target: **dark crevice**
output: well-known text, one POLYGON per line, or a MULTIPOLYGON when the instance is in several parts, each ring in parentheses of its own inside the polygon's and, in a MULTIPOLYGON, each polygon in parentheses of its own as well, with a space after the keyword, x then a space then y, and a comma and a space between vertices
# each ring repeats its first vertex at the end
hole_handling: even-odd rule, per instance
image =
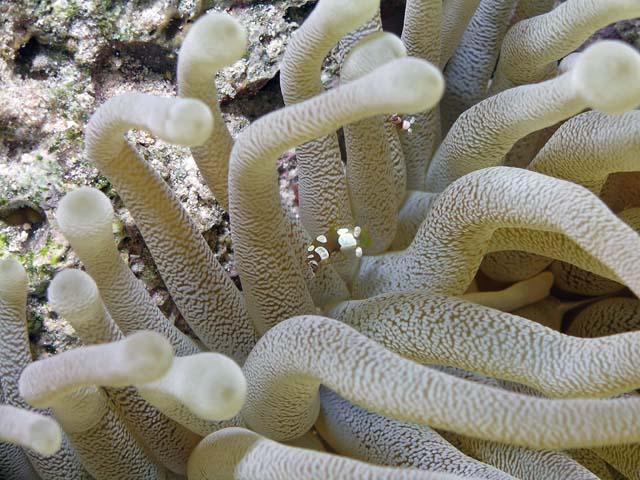
POLYGON ((311 12, 314 9, 317 2, 313 1, 299 7, 290 7, 286 10, 285 15, 285 19, 289 22, 295 22, 301 24, 304 20, 311 12))
POLYGON ((28 41, 21 46, 16 52, 14 59, 15 71, 23 77, 30 76, 31 69, 33 62, 36 57, 42 50, 42 46, 35 36, 31 36, 28 41))
POLYGON ((177 34, 180 30, 184 23, 184 19, 180 16, 174 16, 169 19, 164 27, 163 32, 164 38, 167 40, 172 40, 177 34))

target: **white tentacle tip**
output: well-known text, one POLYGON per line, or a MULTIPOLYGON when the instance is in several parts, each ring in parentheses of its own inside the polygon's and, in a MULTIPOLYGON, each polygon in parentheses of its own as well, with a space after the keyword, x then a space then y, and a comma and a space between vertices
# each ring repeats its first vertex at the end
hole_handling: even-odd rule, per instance
POLYGON ((163 129, 166 135, 164 138, 171 143, 188 147, 202 145, 210 137, 213 127, 213 117, 210 110, 203 102, 193 99, 176 99, 168 110, 164 122, 163 129))
POLYGON ((588 103, 593 108, 606 114, 620 114, 637 107, 640 103, 640 53, 630 46, 620 41, 605 40, 596 43, 586 49, 576 60, 570 72, 574 84, 579 93, 588 103))
POLYGON ((45 416, 41 416, 29 425, 29 438, 30 436, 29 448, 44 456, 49 456, 54 455, 60 449, 62 440, 62 434, 59 425, 53 420, 45 416))
POLYGON ((87 306, 97 303, 99 299, 99 292, 97 286, 91 277, 86 273, 80 270, 72 269, 65 269, 56 275, 51 282, 47 291, 49 302, 53 309, 62 315, 66 315, 70 312, 74 312, 87 306))
POLYGON ((243 56, 247 47, 247 35, 243 26, 235 19, 226 13, 218 12, 213 12, 203 16, 195 22, 187 34, 180 52, 179 56, 189 57, 209 65, 214 70, 218 69, 231 64, 243 56))
POLYGON ((380 0, 351 0, 347 1, 341 0, 320 0, 316 8, 321 10, 330 23, 326 28, 345 33, 358 27, 373 18, 380 6, 380 0))
POLYGON ((26 292, 28 280, 27 274, 24 268, 19 261, 12 257, 6 257, 1 259, 0 260, 0 295, 2 292, 22 294, 26 292))
POLYGON ((223 355, 215 353, 208 352, 188 356, 175 359, 169 372, 158 381, 137 385, 147 399, 156 405, 177 402, 183 405, 195 415, 205 420, 214 421, 228 420, 236 415, 241 409, 246 399, 247 389, 246 381, 242 370, 234 361, 223 355))
POLYGON ((0 405, 0 442, 4 441, 30 449, 44 456, 50 456, 56 453, 60 449, 62 440, 62 433, 60 428, 56 421, 39 413, 28 410, 7 405, 0 405))
POLYGON ((110 233, 114 215, 114 211, 111 203, 104 193, 97 189, 89 187, 81 187, 67 193, 59 203, 56 214, 56 220, 59 227, 66 236, 76 236, 83 237, 108 230, 110 233))
POLYGON ((132 384, 151 382, 160 379, 170 369, 174 356, 173 349, 169 341, 161 334, 151 331, 141 331, 126 337, 123 341, 116 343, 122 350, 123 358, 127 363, 129 375, 127 380, 132 384))
POLYGON ((386 88, 378 90, 388 96, 391 110, 407 114, 413 114, 430 109, 438 103, 444 93, 445 87, 444 77, 438 68, 429 62, 412 57, 407 57, 392 61, 375 70, 371 75, 379 75, 379 84, 386 83, 386 88))
MULTIPOLYGON (((247 390, 246 380, 240 367, 232 360, 224 355, 213 353, 204 353, 195 356, 203 368, 193 370, 200 372, 197 380, 200 385, 193 389, 193 395, 188 396, 190 409, 201 418, 208 420, 227 420, 238 414, 245 402, 247 390)), ((193 379, 189 376, 188 381, 193 379)))

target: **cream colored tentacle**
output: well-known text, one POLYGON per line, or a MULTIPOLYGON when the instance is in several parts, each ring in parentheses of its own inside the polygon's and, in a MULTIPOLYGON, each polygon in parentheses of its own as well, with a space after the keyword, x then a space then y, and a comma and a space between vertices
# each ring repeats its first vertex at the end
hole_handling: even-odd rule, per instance
MULTIPOLYGON (((435 65, 439 65, 440 59, 440 37, 442 26, 442 0, 408 0, 406 4, 402 36, 402 40, 406 47, 408 55, 428 61, 435 65)), ((414 122, 411 128, 412 132, 403 131, 399 133, 405 160, 408 189, 423 189, 425 175, 432 155, 440 140, 440 119, 438 106, 435 106, 429 110, 418 112, 414 115, 414 122)))
POLYGON ((398 420, 441 428, 470 436, 534 448, 571 448, 639 442, 640 434, 637 418, 640 407, 640 398, 577 400, 542 399, 500 390, 457 378, 416 364, 389 351, 339 321, 317 316, 301 316, 287 320, 266 333, 254 348, 244 368, 249 387, 247 403, 241 414, 251 428, 276 440, 292 439, 304 434, 316 420, 319 412, 319 385, 323 384, 347 400, 366 409, 398 420))
POLYGON ((159 309, 147 291, 143 283, 135 277, 120 255, 114 242, 112 226, 114 214, 111 202, 103 193, 93 188, 83 187, 67 193, 59 203, 56 216, 58 226, 97 284, 108 308, 115 321, 126 335, 141 329, 153 330, 165 336, 170 342, 178 355, 187 355, 200 351, 196 344, 169 322, 159 309))
POLYGON ((513 480, 513 477, 490 466, 477 461, 459 451, 432 429, 414 424, 400 422, 368 411, 349 403, 325 387, 320 388, 321 405, 320 415, 316 427, 321 435, 338 454, 381 465, 416 468, 422 470, 454 474, 466 478, 473 478, 491 480, 513 480))
MULTIPOLYGON (((4 402, 13 407, 32 410, 19 393, 18 385, 20 374, 32 361, 28 335, 26 311, 28 280, 26 272, 20 263, 12 257, 0 258, 0 389, 3 394, 4 402)), ((24 452, 39 475, 46 480, 88 480, 88 474, 70 444, 67 436, 63 434, 61 449, 56 453, 46 458, 33 451, 24 452)), ((50 411, 36 410, 40 414, 50 415, 50 411)))
POLYGON ((365 300, 340 303, 330 314, 393 352, 418 363, 446 365, 529 386, 549 397, 607 397, 627 392, 640 387, 640 374, 633 369, 640 356, 640 332, 626 334, 604 339, 578 339, 560 333, 518 316, 453 298, 427 294, 418 291, 404 294, 387 294, 365 300), (617 365, 615 371, 601 361, 603 355, 617 365))
POLYGON ((634 0, 568 0, 549 12, 517 23, 508 32, 504 39, 496 72, 496 77, 505 77, 514 85, 520 85, 542 81, 554 73, 556 68, 556 61, 576 50, 595 31, 617 21, 640 16, 640 4, 634 0))
POLYGON ((232 479, 237 480, 311 480, 318 479, 347 480, 358 478, 373 480, 463 480, 460 476, 408 469, 376 466, 355 460, 331 454, 300 448, 291 447, 277 443, 248 430, 237 428, 230 428, 210 435, 203 440, 193 453, 189 466, 189 480, 198 480, 232 479))
POLYGON ((45 457, 50 456, 57 452, 61 448, 62 434, 59 426, 55 421, 48 417, 25 409, 0 404, 0 442, 8 442, 34 451, 45 457))
POLYGON ((183 145, 201 145, 209 136, 213 125, 210 110, 202 102, 192 99, 167 99, 141 94, 125 94, 109 100, 96 111, 87 125, 85 137, 88 156, 111 181, 134 217, 174 302, 193 330, 208 348, 225 353, 242 363, 255 341, 255 334, 248 318, 242 296, 217 260, 180 203, 157 173, 138 155, 133 147, 125 141, 124 135, 130 128, 142 128, 167 141, 183 145))
POLYGON ((31 364, 23 370, 19 383, 20 393, 29 404, 38 407, 51 407, 57 419, 67 434, 86 468, 96 480, 119 478, 127 478, 145 480, 149 478, 165 478, 167 472, 150 459, 103 390, 93 385, 119 387, 155 379, 162 375, 170 366, 173 356, 169 342, 156 332, 143 331, 134 334, 120 342, 77 348, 31 364))
MULTIPOLYGON (((365 247, 364 251, 371 254, 380 253, 388 248, 396 233, 398 205, 396 199, 396 187, 393 173, 394 169, 385 126, 386 120, 384 116, 380 115, 343 126, 347 156, 346 174, 355 224, 366 230, 371 240, 365 247)), ((347 83, 355 80, 392 60, 406 56, 406 50, 400 39, 394 35, 382 31, 370 35, 358 42, 344 61, 341 68, 341 82, 347 83)))
POLYGON ((489 84, 498 56, 500 45, 507 29, 509 19, 515 0, 481 0, 463 35, 459 45, 444 70, 447 88, 441 105, 442 121, 442 135, 445 136, 458 117, 466 110, 485 98, 489 84))
MULTIPOLYGON (((133 387, 106 388, 107 393, 115 404, 120 414, 136 435, 148 448, 153 457, 170 470, 179 474, 185 474, 188 456, 199 441, 198 436, 174 422, 144 400, 133 387)), ((68 269, 61 272, 54 277, 48 289, 49 302, 53 309, 68 321, 85 344, 99 344, 123 340, 124 336, 112 319, 101 300, 97 285, 89 275, 79 270, 68 269)))
POLYGON ((555 7, 556 0, 518 0, 518 1, 511 20, 513 23, 547 13, 555 7))
POLYGON ((542 300, 549 295, 552 286, 554 282, 554 275, 550 272, 543 272, 533 277, 513 284, 501 290, 468 292, 458 297, 463 300, 506 312, 511 312, 542 300))
MULTIPOLYGON (((323 61, 331 49, 345 35, 370 19, 378 12, 379 0, 356 0, 346 3, 339 0, 321 0, 303 24, 292 36, 280 66, 280 79, 283 96, 286 105, 292 105, 307 100, 324 91, 320 76, 323 61)), ((300 212, 302 223, 312 237, 323 234, 336 223, 340 225, 351 225, 353 221, 348 192, 337 136, 334 129, 325 134, 314 137, 296 147, 299 181, 300 212), (317 171, 323 172, 319 182, 317 171)))
POLYGON ((464 33, 481 0, 444 0, 442 8, 441 52, 440 57, 440 66, 443 70, 458 47, 464 33))
POLYGON ((640 293, 640 280, 636 266, 640 264, 640 236, 618 218, 592 193, 580 186, 525 170, 506 167, 494 167, 471 173, 454 183, 437 199, 411 245, 402 252, 363 257, 358 275, 354 280, 352 290, 353 298, 364 298, 391 291, 408 291, 416 289, 451 295, 461 295, 470 284, 484 255, 488 252, 499 250, 523 250, 568 261, 586 269, 623 283, 635 292, 640 293), (599 235, 593 236, 594 225, 598 225, 599 235))
POLYGON ((593 111, 583 113, 565 122, 550 139, 529 165, 528 169, 574 182, 584 186, 596 194, 599 194, 609 174, 615 172, 640 171, 640 160, 637 155, 640 148, 640 111, 635 110, 619 115, 608 115, 593 111))
POLYGON ((542 451, 465 437, 459 435, 443 432, 443 436, 467 454, 504 471, 521 480, 601 480, 595 474, 563 452, 546 450, 542 451))
POLYGON ((178 55, 177 78, 179 96, 199 99, 209 107, 213 116, 213 127, 210 135, 204 144, 191 147, 191 152, 207 184, 222 207, 228 210, 228 164, 233 141, 222 117, 218 102, 215 75, 220 69, 240 59, 245 52, 247 43, 246 33, 238 21, 224 13, 212 12, 198 19, 190 28, 183 42, 178 55))
POLYGON ((588 338, 601 337, 627 332, 640 330, 640 303, 637 299, 616 297, 599 301, 588 306, 576 315, 569 327, 567 333, 571 335, 588 338))
POLYGON ((505 156, 516 141, 533 132, 552 125, 589 107, 608 113, 622 113, 640 105, 640 87, 634 80, 640 76, 640 54, 624 43, 615 41, 601 41, 584 51, 571 70, 558 78, 538 84, 516 87, 484 100, 464 113, 454 124, 436 153, 432 162, 427 176, 426 187, 427 191, 441 191, 454 180, 469 172, 482 168, 501 164, 505 156))
POLYGON ((400 59, 389 63, 362 78, 307 101, 272 113, 256 121, 239 136, 232 152, 230 183, 230 209, 237 266, 241 274, 248 307, 257 329, 262 333, 289 316, 316 311, 304 281, 304 276, 291 244, 287 239, 288 234, 280 203, 279 192, 274 175, 275 161, 283 151, 345 124, 368 117, 394 111, 414 111, 436 103, 442 91, 442 77, 432 65, 418 59, 400 59), (264 241, 271 237, 276 241, 264 241))
POLYGON ((571 450, 563 452, 595 474, 599 480, 616 480, 616 476, 614 476, 614 469, 596 455, 593 451, 585 449, 579 449, 575 450, 571 450))
POLYGON ((401 250, 407 247, 414 238, 420 226, 427 216, 428 212, 438 195, 437 193, 424 192, 420 191, 409 191, 405 201, 398 213, 398 225, 396 235, 390 247, 390 250, 401 250))

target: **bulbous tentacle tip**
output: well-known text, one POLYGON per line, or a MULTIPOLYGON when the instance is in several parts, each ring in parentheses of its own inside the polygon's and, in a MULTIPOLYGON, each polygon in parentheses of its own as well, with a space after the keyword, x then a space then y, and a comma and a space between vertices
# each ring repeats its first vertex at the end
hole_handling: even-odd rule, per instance
POLYGON ((111 225, 114 216, 114 212, 111 203, 104 193, 94 188, 88 187, 81 187, 67 193, 59 203, 56 214, 56 220, 58 225, 64 234, 88 236, 101 230, 104 225, 111 225))
POLYGON ((187 34, 178 56, 185 55, 198 62, 202 62, 212 69, 216 70, 237 61, 243 56, 247 48, 247 36, 245 28, 235 19, 226 13, 218 12, 213 12, 203 16, 195 22, 187 34))
POLYGON ((57 422, 50 418, 40 415, 29 426, 29 448, 46 457, 51 456, 58 452, 61 446, 62 438, 61 430, 57 422))
POLYGON ((637 107, 640 103, 640 53, 630 46, 620 41, 606 40, 594 44, 582 52, 571 69, 572 80, 579 93, 589 104, 593 108, 606 114, 620 114, 637 107))
POLYGON ((3 291, 7 293, 14 292, 24 292, 28 281, 27 273, 21 263, 13 257, 9 256, 4 258, 0 259, 0 295, 3 291))
POLYGON ((239 413, 245 402, 247 391, 246 379, 240 367, 231 359, 223 355, 215 353, 202 353, 192 357, 193 365, 192 370, 202 373, 194 377, 184 378, 188 381, 196 381, 199 385, 193 389, 192 394, 184 396, 188 402, 188 406, 195 414, 204 419, 214 421, 227 420, 232 418, 239 413))
POLYGON ((91 277, 86 273, 80 270, 74 269, 65 269, 56 275, 51 282, 47 291, 48 299, 49 303, 53 309, 63 315, 70 310, 75 310, 80 307, 79 302, 86 304, 97 302, 99 295, 98 287, 91 277))
POLYGON ((391 105, 390 110, 394 110, 400 113, 412 114, 428 110, 437 104, 443 95, 445 87, 444 77, 438 68, 429 62, 413 57, 407 57, 390 62, 371 73, 379 76, 376 81, 385 83, 386 88, 379 90, 387 95, 390 91, 389 100, 391 105))
POLYGON ((128 365, 130 374, 129 379, 132 384, 151 382, 160 379, 170 368, 173 361, 173 349, 169 341, 162 335, 158 333, 150 331, 140 331, 129 336, 124 340, 113 345, 117 345, 122 349, 123 357, 126 361, 128 365))
POLYGON ((176 99, 167 111, 163 124, 163 132, 158 132, 160 137, 171 143, 188 147, 201 145, 208 139, 211 134, 213 127, 213 117, 209 108, 201 101, 194 99, 184 98, 186 99, 176 99))
POLYGON ((370 20, 377 12, 380 6, 380 0, 350 0, 346 2, 343 0, 321 0, 316 7, 322 11, 330 21, 330 25, 326 27, 336 31, 345 32, 351 30, 354 25, 360 25, 370 20))
POLYGON ((368 35, 356 44, 351 51, 345 58, 341 67, 340 73, 341 81, 351 81, 372 71, 379 66, 390 61, 407 56, 407 51, 401 39, 395 35, 387 32, 375 32, 368 35))
POLYGON ((562 59, 559 63, 557 72, 559 76, 566 73, 573 69, 577 61, 581 57, 581 52, 573 52, 562 59))

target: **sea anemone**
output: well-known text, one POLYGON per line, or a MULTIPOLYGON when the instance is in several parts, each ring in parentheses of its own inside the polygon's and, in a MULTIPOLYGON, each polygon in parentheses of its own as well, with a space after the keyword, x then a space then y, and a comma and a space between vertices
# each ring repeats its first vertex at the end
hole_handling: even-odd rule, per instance
POLYGON ((640 388, 638 314, 640 287, 640 217, 630 181, 625 189, 608 186, 615 173, 636 171, 640 96, 640 54, 623 42, 604 40, 573 53, 595 30, 617 20, 640 15, 638 0, 570 0, 554 8, 550 0, 407 0, 402 38, 381 30, 378 0, 321 0, 291 40, 280 69, 285 107, 259 118, 233 140, 222 119, 213 82, 216 71, 242 57, 247 44, 243 27, 228 14, 205 14, 190 28, 178 56, 178 98, 128 93, 107 100, 91 117, 85 131, 86 153, 113 186, 135 219, 171 297, 191 330, 186 334, 165 317, 118 253, 112 234, 113 206, 101 191, 85 187, 69 192, 58 205, 55 222, 87 270, 62 270, 47 289, 50 306, 72 325, 85 345, 33 363, 26 331, 27 276, 22 266, 11 257, 0 260, 0 434, 0 472, 4 478, 83 479, 312 479, 599 478, 638 477, 640 469, 640 388), (188 147, 218 202, 229 211, 240 290, 223 269, 173 192, 124 136, 129 129, 143 129, 165 142, 188 147), (299 177, 299 216, 281 200, 276 169, 278 157, 295 147, 299 177), (326 91, 320 79, 323 60, 338 43, 341 54, 340 85, 326 91), (565 314, 571 310, 575 317, 566 334, 565 314))

